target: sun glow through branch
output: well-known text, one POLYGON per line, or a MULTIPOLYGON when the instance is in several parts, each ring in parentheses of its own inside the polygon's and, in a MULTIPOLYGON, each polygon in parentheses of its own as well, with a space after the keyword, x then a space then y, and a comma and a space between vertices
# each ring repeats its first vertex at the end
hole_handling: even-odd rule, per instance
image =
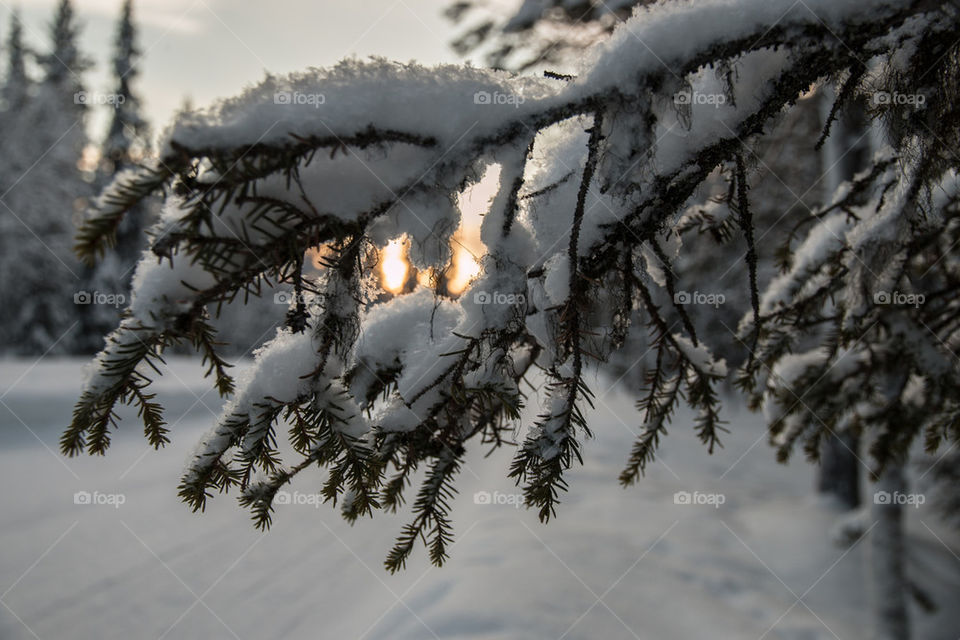
MULTIPOLYGON (((458 197, 458 204, 462 214, 461 225, 451 239, 452 258, 449 267, 443 275, 441 285, 447 295, 458 297, 482 271, 480 260, 486 251, 480 236, 481 223, 499 184, 499 165, 492 165, 479 182, 464 190, 458 197)), ((380 284, 385 291, 397 295, 409 290, 412 267, 409 261, 409 240, 405 237, 391 240, 379 253, 380 284)), ((427 287, 435 286, 438 272, 432 269, 418 271, 415 275, 416 284, 427 287)))
MULTIPOLYGON (((454 236, 452 268, 448 276, 446 285, 449 293, 454 296, 460 295, 467 287, 472 279, 480 273, 481 268, 470 249, 463 243, 461 238, 454 236)), ((457 234, 462 236, 467 234, 457 234)))
POLYGON ((403 239, 396 239, 389 242, 382 251, 380 257, 381 279, 383 288, 392 293, 396 294, 402 291, 406 282, 409 271, 409 264, 406 258, 406 248, 403 239))

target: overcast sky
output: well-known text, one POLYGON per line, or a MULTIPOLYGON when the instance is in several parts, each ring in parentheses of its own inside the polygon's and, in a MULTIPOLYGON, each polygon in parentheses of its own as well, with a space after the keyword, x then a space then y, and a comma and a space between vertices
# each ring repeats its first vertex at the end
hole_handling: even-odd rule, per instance
MULTIPOLYGON (((135 15, 140 28, 140 45, 145 54, 138 89, 155 133, 162 129, 187 96, 199 108, 216 98, 236 94, 244 85, 260 81, 265 71, 280 73, 316 66, 328 66, 345 57, 379 55, 403 61, 414 59, 428 64, 457 61, 448 44, 455 31, 440 13, 448 2, 437 0, 134 0, 135 15)), ((107 69, 112 47, 113 33, 122 0, 75 0, 74 5, 83 25, 82 48, 97 66, 85 76, 88 91, 108 92, 111 88, 107 69)), ((28 44, 42 52, 48 48, 48 27, 58 0, 0 0, 3 38, 6 42, 9 15, 15 5, 21 8, 28 44)), ((100 107, 88 126, 94 136, 100 137, 107 107, 100 107)))

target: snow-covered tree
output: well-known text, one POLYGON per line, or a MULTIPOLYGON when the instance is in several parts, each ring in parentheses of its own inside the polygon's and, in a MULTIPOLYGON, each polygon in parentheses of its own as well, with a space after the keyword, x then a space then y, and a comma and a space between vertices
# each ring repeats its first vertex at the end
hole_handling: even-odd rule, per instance
POLYGON ((923 433, 929 451, 960 440, 960 370, 952 353, 956 340, 957 162, 948 141, 957 139, 957 15, 952 3, 911 0, 736 0, 662 3, 642 9, 584 57, 575 77, 527 77, 466 67, 345 61, 332 69, 272 78, 206 111, 183 115, 169 128, 155 165, 118 176, 80 232, 79 250, 90 261, 107 248, 128 211, 152 193, 166 193, 165 211, 150 233, 152 256, 139 264, 126 316, 99 355, 60 445, 66 454, 105 452, 120 402, 138 405, 149 442, 159 447, 169 439, 161 408, 149 393, 150 367, 171 344, 188 340, 202 353, 220 393, 232 396, 181 480, 180 496, 197 511, 214 492, 237 487, 259 526, 270 525, 273 495, 300 472, 318 465, 329 470, 322 491, 350 519, 402 506, 415 470, 427 468, 412 505, 413 518, 386 559, 388 569, 398 570, 423 536, 433 562, 442 563, 453 535, 448 503, 467 446, 506 444, 523 400, 519 381, 538 370, 547 381, 536 398, 544 410, 522 439, 510 472, 544 522, 554 516, 566 484, 564 472, 580 458, 591 394, 585 372, 604 364, 630 333, 648 331, 656 356, 640 396, 641 430, 620 480, 627 485, 639 479, 679 401, 695 408, 697 435, 711 451, 722 434, 715 383, 728 375, 707 336, 698 332, 676 287, 682 252, 676 228, 701 208, 699 189, 720 174, 729 181, 718 209, 747 248, 744 287, 751 309, 725 340, 741 340, 750 354, 735 376, 754 407, 764 407, 781 458, 798 446, 815 459, 823 438, 843 427, 859 432, 879 473, 923 433), (826 205, 797 219, 783 272, 760 284, 750 181, 752 150, 799 99, 824 80, 838 82, 838 107, 855 94, 881 95, 870 116, 885 123, 889 145, 855 179, 840 186, 826 205), (382 302, 373 272, 377 248, 406 235, 416 268, 445 270, 459 219, 455 196, 495 165, 500 169, 500 188, 482 222, 483 272, 454 300, 424 286, 382 302), (208 310, 279 280, 294 287, 286 320, 237 388, 218 352, 208 310), (321 246, 324 269, 314 277, 304 269, 306 252, 321 246), (280 427, 293 454, 281 454, 280 427), (647 326, 630 326, 638 307, 647 326))
MULTIPOLYGON (((21 74, 22 63, 11 57, 12 72, 6 80, 7 94, 21 96, 22 103, 3 112, 1 126, 6 152, 0 160, 0 247, 0 270, 3 274, 1 297, 5 308, 2 330, 7 348, 18 353, 40 353, 69 350, 72 337, 67 335, 75 323, 74 295, 81 292, 78 278, 82 267, 73 256, 74 213, 90 189, 77 166, 86 142, 83 121, 85 112, 79 75, 87 65, 76 49, 76 29, 70 3, 62 2, 51 29, 51 53, 43 57, 45 75, 34 89, 30 87, 25 74, 21 74)), ((20 55, 21 47, 10 47, 11 54, 20 55)), ((10 33, 20 37, 18 27, 10 33)))
MULTIPOLYGON (((75 15, 71 0, 60 0, 51 27, 51 51, 40 58, 45 72, 44 82, 53 85, 73 88, 75 94, 84 91, 80 74, 89 68, 90 62, 79 50, 79 37, 80 25, 75 15)), ((79 110, 85 105, 85 100, 74 100, 79 110)))
MULTIPOLYGON (((109 127, 101 148, 101 161, 98 170, 98 182, 104 186, 118 173, 139 163, 149 150, 149 127, 143 116, 140 98, 133 89, 133 84, 139 74, 141 53, 137 40, 137 32, 133 17, 133 0, 125 0, 116 29, 112 65, 114 86, 104 101, 112 108, 109 127)), ((84 288, 89 291, 128 297, 134 269, 145 245, 143 231, 155 208, 153 201, 147 201, 130 211, 117 231, 115 245, 97 265, 87 267, 83 272, 84 288)), ((83 308, 75 348, 79 352, 94 353, 103 347, 103 337, 118 321, 118 310, 110 305, 94 304, 83 308)))
POLYGON ((5 113, 21 107, 25 102, 29 93, 31 83, 26 70, 26 58, 27 54, 23 39, 23 30, 19 11, 14 11, 11 15, 6 50, 7 61, 6 70, 2 93, 2 108, 5 113))
POLYGON ((134 164, 144 156, 149 148, 149 127, 141 112, 142 108, 141 101, 132 86, 139 74, 139 66, 142 55, 138 42, 137 31, 133 16, 133 0, 125 0, 116 29, 112 64, 114 87, 113 91, 114 107, 102 153, 103 160, 110 164, 102 169, 107 173, 113 174, 134 164))

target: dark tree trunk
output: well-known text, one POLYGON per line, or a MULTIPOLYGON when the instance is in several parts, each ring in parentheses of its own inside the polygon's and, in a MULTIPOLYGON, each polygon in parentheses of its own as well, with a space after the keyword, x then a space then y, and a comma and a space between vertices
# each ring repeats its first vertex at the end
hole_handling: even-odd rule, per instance
MULTIPOLYGON (((861 105, 855 103, 846 105, 831 127, 831 132, 824 145, 821 153, 823 200, 829 202, 837 188, 845 181, 849 180, 864 167, 871 154, 870 124, 861 105)), ((818 492, 833 496, 846 508, 851 509, 860 506, 860 463, 858 457, 858 439, 854 434, 845 431, 827 436, 821 446, 820 459, 816 487, 818 492)), ((835 98, 835 92, 830 86, 824 86, 820 104, 823 117, 828 117, 835 98)))
POLYGON ((816 482, 817 492, 833 496, 845 507, 849 509, 857 508, 860 503, 860 470, 857 455, 858 439, 848 431, 828 437, 824 440, 821 450, 819 467, 816 482))
POLYGON ((890 466, 878 479, 872 507, 872 519, 876 524, 871 532, 870 558, 872 574, 874 619, 875 629, 872 637, 882 640, 910 640, 909 614, 907 602, 908 586, 905 567, 906 563, 906 551, 903 524, 903 506, 896 498, 905 494, 905 484, 902 467, 890 466))

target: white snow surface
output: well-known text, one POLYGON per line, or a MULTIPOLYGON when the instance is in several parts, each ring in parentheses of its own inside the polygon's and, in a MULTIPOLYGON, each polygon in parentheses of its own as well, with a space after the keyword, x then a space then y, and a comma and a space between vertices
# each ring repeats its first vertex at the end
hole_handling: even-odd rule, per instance
MULTIPOLYGON (((462 339, 450 334, 462 317, 461 309, 452 302, 435 298, 430 290, 422 288, 410 294, 399 296, 372 307, 367 313, 355 351, 356 362, 371 372, 389 368, 396 362, 405 361, 407 365, 398 381, 400 395, 407 398, 416 393, 419 387, 431 382, 448 364, 449 360, 440 356, 462 346, 462 339)), ((361 396, 366 391, 354 390, 361 396)))
POLYGON ((445 149, 476 126, 476 133, 489 132, 504 120, 505 113, 522 115, 544 105, 540 101, 556 94, 557 82, 534 78, 517 79, 506 73, 452 65, 431 68, 412 63, 399 63, 373 57, 370 61, 346 60, 329 69, 313 69, 283 77, 271 76, 237 97, 220 102, 209 109, 184 115, 166 134, 166 142, 182 142, 193 148, 231 147, 241 144, 289 142, 291 136, 343 136, 357 134, 369 124, 381 129, 412 133, 430 132, 445 149))
MULTIPOLYGON (((811 495, 812 469, 798 459, 785 467, 775 463, 759 418, 732 406, 723 413, 731 430, 718 454, 709 457, 693 436, 688 413, 680 413, 655 463, 638 486, 622 491, 615 482, 640 418, 629 395, 607 390, 612 381, 596 379, 597 409, 587 416, 598 438, 585 444, 586 465, 570 471, 570 490, 551 525, 540 525, 534 513, 513 507, 517 490, 505 477, 510 450, 484 458, 480 449, 469 454, 454 505, 456 543, 447 567, 430 569, 423 549, 416 550, 405 572, 392 576, 382 569, 382 558, 409 513, 346 525, 332 507, 312 504, 325 475, 307 471, 290 487, 291 504, 278 506, 272 531, 261 535, 231 495, 214 498, 203 515, 193 514, 175 496, 182 460, 214 419, 220 404, 195 360, 175 358, 156 385, 173 427, 173 442, 159 453, 149 450, 129 409, 107 457, 65 459, 54 452, 80 386, 79 360, 9 361, 0 362, 0 478, 7 490, 0 493, 0 573, 3 577, 0 637, 8 639, 238 638, 493 639, 548 638, 591 639, 686 638, 856 639, 869 637, 866 540, 848 551, 832 543, 829 529, 841 519, 840 511, 811 495), (674 504, 675 492, 724 495, 721 506, 674 504), (74 504, 75 492, 124 495, 123 505, 74 504)), ((960 596, 959 542, 927 507, 906 509, 911 548, 909 569, 942 606, 936 615, 912 611, 918 640, 955 640, 960 623, 954 604, 960 596)))
POLYGON ((782 304, 788 303, 802 288, 806 277, 820 268, 827 258, 844 248, 848 231, 854 227, 854 220, 843 212, 832 214, 814 227, 794 253, 790 271, 775 278, 767 287, 760 299, 760 314, 768 314, 776 310, 782 304))
MULTIPOLYGON (((518 118, 614 88, 629 91, 639 75, 670 70, 712 44, 767 31, 769 25, 787 29, 822 23, 836 29, 846 22, 906 5, 908 0, 873 0, 866 9, 858 0, 806 0, 803 4, 786 0, 690 0, 641 7, 606 40, 585 55, 576 81, 568 84, 542 78, 513 76, 509 73, 451 65, 429 68, 413 63, 398 63, 375 57, 369 61, 346 60, 329 69, 313 69, 284 76, 268 75, 265 80, 236 97, 219 102, 207 109, 186 113, 166 131, 160 152, 167 156, 175 142, 194 149, 230 147, 247 144, 273 144, 291 141, 291 136, 352 136, 372 125, 378 128, 434 137, 445 150, 466 136, 475 137, 492 134, 510 118, 518 118)), ((779 56, 765 56, 767 62, 779 56)))
POLYGON ((722 378, 727 376, 727 367, 724 359, 716 360, 705 345, 701 344, 695 346, 691 340, 682 334, 675 333, 673 336, 675 342, 682 351, 685 358, 699 371, 722 378))
POLYGON ((564 253, 555 253, 547 262, 544 266, 546 272, 546 276, 544 282, 544 289, 551 303, 555 305, 560 305, 565 303, 569 296, 570 262, 568 255, 564 253))

